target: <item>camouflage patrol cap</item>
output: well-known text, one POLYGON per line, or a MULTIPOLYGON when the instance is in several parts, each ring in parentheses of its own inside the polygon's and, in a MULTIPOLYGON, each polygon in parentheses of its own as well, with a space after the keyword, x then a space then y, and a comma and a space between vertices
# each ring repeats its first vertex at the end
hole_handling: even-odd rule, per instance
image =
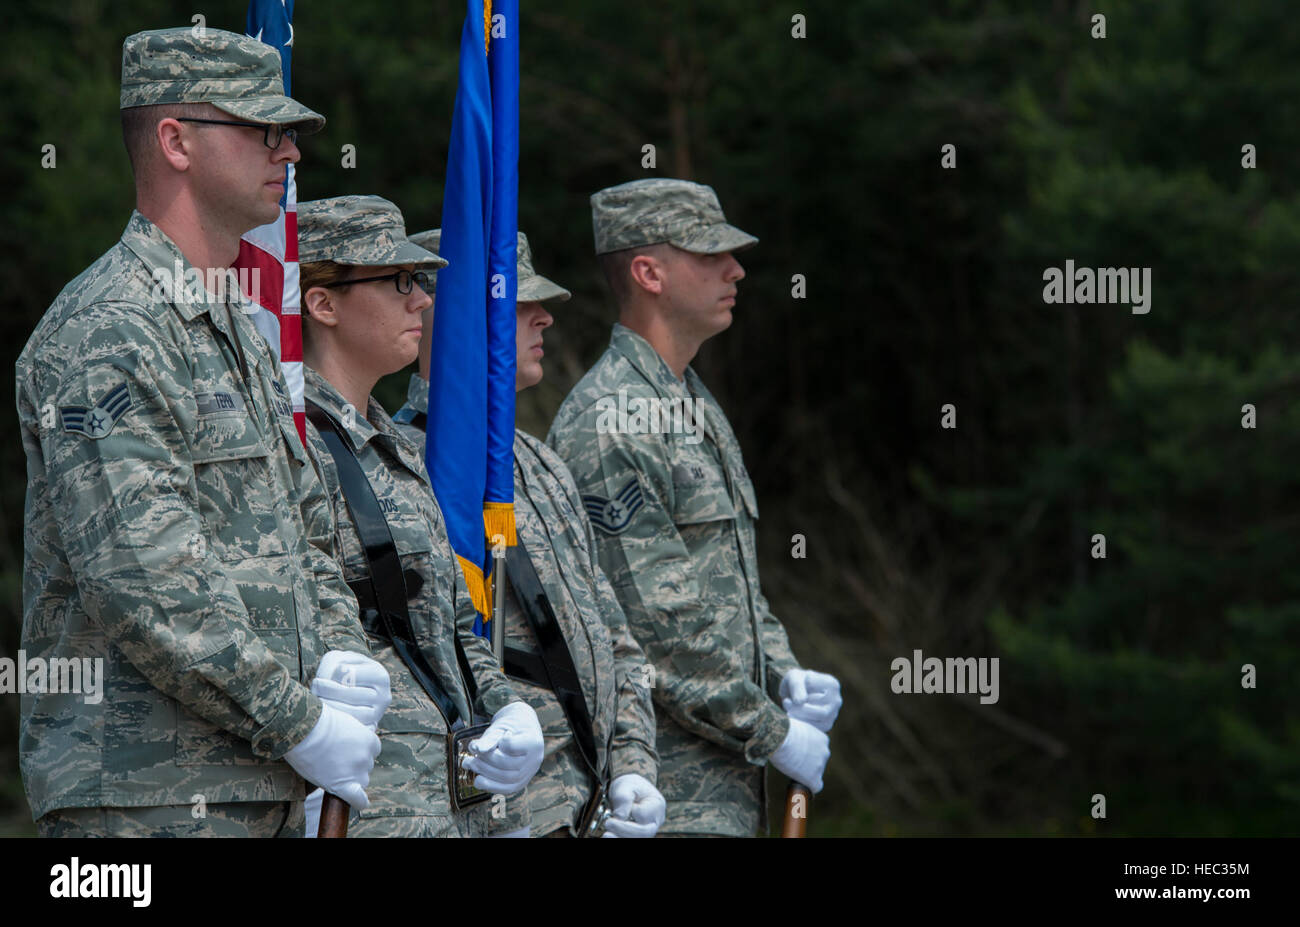
POLYGON ((556 300, 565 301, 571 299, 571 293, 547 278, 536 273, 533 267, 531 249, 526 236, 523 232, 519 232, 517 246, 517 275, 518 279, 517 300, 523 302, 556 300))
POLYGON ((758 239, 727 223, 714 190, 709 186, 681 180, 656 178, 629 182, 601 190, 591 197, 593 228, 597 255, 659 243, 669 243, 688 252, 712 254, 743 250, 757 243, 758 239))
MULTIPOLYGON (((517 301, 522 302, 555 300, 566 301, 571 298, 571 293, 547 278, 536 273, 532 264, 531 250, 526 235, 522 232, 518 232, 517 247, 517 301)), ((410 235, 410 241, 437 254, 440 244, 440 228, 410 235)))
POLYGON ((190 103, 210 103, 222 111, 245 121, 291 125, 304 134, 321 130, 325 118, 285 95, 280 55, 276 49, 254 38, 219 29, 190 27, 139 32, 130 36, 123 42, 120 109, 159 104, 190 103))
POLYGON ((439 254, 440 239, 441 229, 434 229, 415 233, 409 236, 409 240, 413 243, 435 254, 439 254))
POLYGON ((299 262, 306 263, 329 260, 342 265, 379 267, 396 265, 415 264, 418 269, 435 270, 447 266, 446 260, 407 239, 402 215, 395 204, 379 196, 348 195, 298 203, 298 230, 299 262))

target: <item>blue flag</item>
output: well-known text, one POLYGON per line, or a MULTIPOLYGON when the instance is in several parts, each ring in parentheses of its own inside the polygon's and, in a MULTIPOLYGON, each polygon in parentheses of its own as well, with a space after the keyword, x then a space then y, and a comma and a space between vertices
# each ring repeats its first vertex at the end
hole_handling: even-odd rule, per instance
POLYGON ((293 36, 292 23, 294 0, 250 0, 246 22, 246 34, 278 49, 281 56, 285 95, 291 95, 290 80, 290 62, 293 36))
POLYGON ((438 273, 431 352, 426 461, 434 489, 475 606, 481 614, 474 631, 484 634, 482 616, 490 615, 489 584, 492 542, 514 545, 513 481, 518 153, 518 97, 519 75, 518 0, 491 4, 491 21, 485 23, 484 0, 468 0, 460 50, 458 85, 451 127, 439 252, 450 264, 438 273))

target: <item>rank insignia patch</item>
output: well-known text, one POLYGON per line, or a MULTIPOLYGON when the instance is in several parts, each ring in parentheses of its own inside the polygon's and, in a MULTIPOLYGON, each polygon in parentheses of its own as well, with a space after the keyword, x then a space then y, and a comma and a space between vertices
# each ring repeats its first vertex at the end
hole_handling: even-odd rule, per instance
POLYGON ((88 409, 80 406, 67 406, 59 408, 65 432, 79 433, 89 438, 97 440, 107 436, 132 404, 127 384, 125 382, 106 393, 93 408, 88 409))
POLYGON ((610 535, 618 535, 627 528, 633 516, 645 502, 638 480, 634 477, 611 499, 595 494, 584 494, 582 498, 585 508, 593 526, 610 535))

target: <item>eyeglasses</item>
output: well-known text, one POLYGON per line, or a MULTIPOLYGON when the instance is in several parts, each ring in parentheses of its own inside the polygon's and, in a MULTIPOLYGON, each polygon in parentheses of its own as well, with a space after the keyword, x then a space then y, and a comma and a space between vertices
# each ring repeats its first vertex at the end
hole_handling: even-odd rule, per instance
POLYGON ((423 271, 409 271, 404 269, 390 274, 338 281, 322 285, 326 287, 335 287, 368 282, 393 280, 399 294, 406 295, 411 293, 413 284, 420 286, 422 290, 428 291, 431 284, 429 275, 423 271))
POLYGON ((256 123, 239 121, 221 120, 185 117, 178 117, 177 121, 207 124, 254 128, 264 130, 264 145, 273 150, 278 148, 283 138, 287 136, 291 143, 297 144, 299 130, 274 123, 256 123))

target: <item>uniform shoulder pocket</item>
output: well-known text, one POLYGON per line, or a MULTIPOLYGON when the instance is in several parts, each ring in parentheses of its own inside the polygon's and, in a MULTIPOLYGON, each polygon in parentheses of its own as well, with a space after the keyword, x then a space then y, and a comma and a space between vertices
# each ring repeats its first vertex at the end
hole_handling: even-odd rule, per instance
POLYGON ((375 500, 392 536, 398 551, 403 557, 430 553, 433 549, 433 535, 440 519, 432 492, 422 478, 408 469, 372 440, 358 458, 375 500))

